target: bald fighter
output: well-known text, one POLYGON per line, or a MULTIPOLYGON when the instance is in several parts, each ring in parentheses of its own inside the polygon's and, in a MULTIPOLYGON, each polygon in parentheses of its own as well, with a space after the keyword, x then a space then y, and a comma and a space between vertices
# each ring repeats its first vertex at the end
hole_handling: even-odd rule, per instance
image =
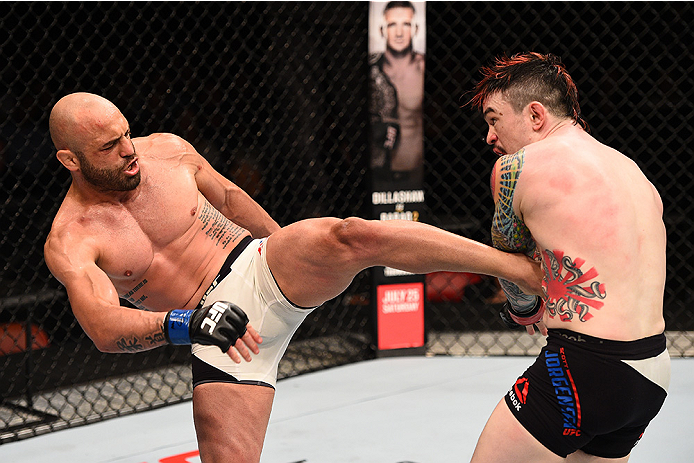
POLYGON ((301 221, 282 228, 248 195, 217 172, 188 142, 172 134, 158 134, 132 139, 128 121, 113 103, 94 94, 74 93, 59 99, 50 114, 50 131, 60 163, 71 172, 72 183, 55 218, 45 246, 45 259, 51 272, 66 288, 74 315, 92 341, 103 352, 138 352, 167 344, 193 344, 193 411, 201 458, 204 462, 258 462, 272 406, 278 363, 294 331, 314 308, 339 295, 359 272, 371 266, 383 265, 416 273, 451 271, 483 273, 513 281, 530 293, 540 294, 541 269, 525 256, 509 254, 425 224, 405 221, 380 222, 357 219, 320 218, 301 221), (143 311, 121 306, 119 297, 127 300, 143 311))

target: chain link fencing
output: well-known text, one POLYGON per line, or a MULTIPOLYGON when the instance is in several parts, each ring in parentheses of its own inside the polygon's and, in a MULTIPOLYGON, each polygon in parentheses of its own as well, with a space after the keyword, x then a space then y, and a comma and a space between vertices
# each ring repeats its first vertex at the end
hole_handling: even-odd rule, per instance
MULTIPOLYGON (((169 131, 188 139, 219 171, 249 192, 281 225, 313 216, 368 216, 370 210, 368 146, 368 2, 133 3, 0 2, 0 80, 5 91, 0 94, 0 342, 0 443, 179 402, 191 398, 189 351, 184 347, 169 346, 137 354, 104 354, 96 350, 74 319, 63 288, 50 275, 43 260, 43 244, 69 183, 69 176, 55 158, 46 123, 51 106, 62 96, 73 91, 95 92, 113 101, 128 118, 134 136, 169 131)), ((578 85, 584 114, 597 138, 626 153, 639 164, 663 195, 669 242, 665 311, 671 355, 691 355, 694 348, 692 301, 692 128, 687 116, 692 113, 694 7, 688 3, 468 3, 434 2, 427 4, 427 70, 425 86, 425 193, 428 222, 487 243, 492 209, 488 178, 493 156, 484 142, 485 125, 478 113, 460 108, 477 77, 476 70, 497 54, 531 50, 560 54, 578 85)), ((477 275, 439 273, 427 276, 427 349, 433 355, 525 355, 539 352, 538 339, 505 330, 498 320, 494 280, 477 275)), ((280 378, 374 357, 369 272, 359 274, 346 293, 312 314, 297 333, 280 365, 280 378)))

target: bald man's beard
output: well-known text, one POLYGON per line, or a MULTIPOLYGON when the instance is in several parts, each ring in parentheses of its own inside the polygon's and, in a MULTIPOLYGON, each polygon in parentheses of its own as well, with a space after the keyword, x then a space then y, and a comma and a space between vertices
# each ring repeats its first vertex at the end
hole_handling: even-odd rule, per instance
POLYGON ((128 165, 133 161, 134 157, 126 158, 125 163, 121 166, 112 169, 98 168, 89 162, 83 153, 75 152, 76 155, 80 162, 80 170, 85 180, 93 186, 105 191, 130 191, 136 188, 140 183, 141 179, 140 170, 133 176, 127 176, 124 172, 128 165))

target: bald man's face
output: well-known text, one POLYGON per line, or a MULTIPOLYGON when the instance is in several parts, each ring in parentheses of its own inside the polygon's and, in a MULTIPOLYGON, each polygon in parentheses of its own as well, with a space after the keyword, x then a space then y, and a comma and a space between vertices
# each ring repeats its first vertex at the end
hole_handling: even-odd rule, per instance
POLYGON ((99 189, 113 191, 128 191, 138 187, 141 178, 139 165, 134 145, 131 140, 128 122, 115 105, 100 97, 88 94, 73 94, 57 103, 51 116, 51 134, 59 149, 58 157, 71 160, 63 163, 76 175, 81 175, 85 181, 99 189))
POLYGON ((86 181, 99 189, 109 191, 130 191, 136 188, 140 184, 141 176, 134 146, 130 140, 130 136, 128 131, 127 137, 127 141, 131 143, 132 149, 132 156, 122 157, 118 163, 111 167, 99 167, 90 161, 86 154, 81 152, 75 152, 80 164, 80 172, 86 181))
POLYGON ((94 186, 104 190, 119 191, 130 191, 139 185, 141 177, 134 144, 132 143, 129 126, 126 120, 119 111, 94 124, 89 131, 92 136, 86 139, 85 150, 75 152, 80 162, 80 169, 85 180, 94 186))

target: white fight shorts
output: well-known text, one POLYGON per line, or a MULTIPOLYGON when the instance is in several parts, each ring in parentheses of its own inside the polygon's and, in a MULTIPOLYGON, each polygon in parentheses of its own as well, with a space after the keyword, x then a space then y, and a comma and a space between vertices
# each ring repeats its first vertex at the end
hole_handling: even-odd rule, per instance
POLYGON ((237 245, 248 244, 231 263, 231 271, 209 291, 202 303, 209 305, 217 301, 228 301, 237 305, 247 314, 250 323, 262 336, 263 341, 259 346, 259 355, 251 354, 252 362, 241 361, 238 365, 216 345, 192 344, 193 362, 193 385, 215 382, 227 382, 276 387, 278 364, 297 328, 314 308, 301 308, 293 304, 283 295, 269 269, 266 258, 266 238, 237 245))

